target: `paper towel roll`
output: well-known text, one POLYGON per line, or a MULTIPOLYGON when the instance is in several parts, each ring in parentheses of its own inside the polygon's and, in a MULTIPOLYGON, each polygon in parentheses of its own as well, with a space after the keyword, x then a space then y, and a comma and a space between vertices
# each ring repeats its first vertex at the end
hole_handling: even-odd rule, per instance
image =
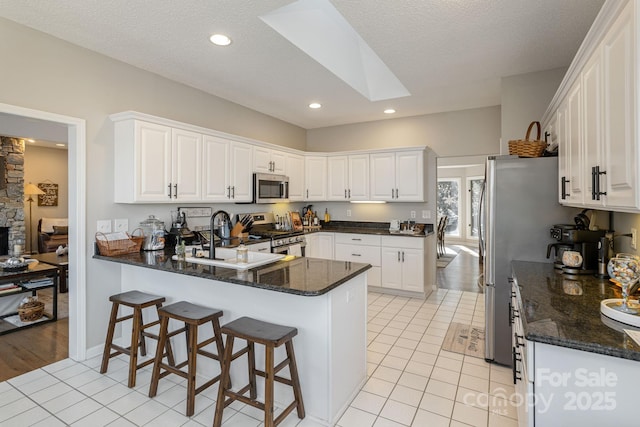
POLYGON ((300 244, 294 244, 290 246, 288 251, 289 255, 298 256, 302 256, 302 249, 300 244))

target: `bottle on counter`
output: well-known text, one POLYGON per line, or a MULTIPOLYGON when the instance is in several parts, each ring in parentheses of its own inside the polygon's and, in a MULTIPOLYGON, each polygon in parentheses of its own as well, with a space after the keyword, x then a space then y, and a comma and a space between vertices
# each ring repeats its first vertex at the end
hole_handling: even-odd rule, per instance
POLYGON ((248 261, 248 249, 244 244, 240 244, 237 248, 236 250, 237 256, 237 262, 240 263, 247 263, 248 261))
POLYGON ((325 208, 324 222, 326 223, 330 222, 330 216, 328 212, 328 208, 325 208))

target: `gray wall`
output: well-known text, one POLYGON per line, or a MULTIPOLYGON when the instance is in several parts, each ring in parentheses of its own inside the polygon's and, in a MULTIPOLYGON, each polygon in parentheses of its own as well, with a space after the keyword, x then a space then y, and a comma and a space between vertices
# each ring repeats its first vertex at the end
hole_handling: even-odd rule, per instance
POLYGON ((129 218, 130 228, 149 214, 154 213, 169 219, 169 206, 146 205, 142 206, 116 205, 113 201, 113 126, 107 115, 126 110, 134 110, 299 149, 305 149, 306 131, 298 127, 114 60, 0 18, 0 56, 3 62, 0 84, 0 102, 85 119, 87 127, 87 200, 87 302, 87 344, 89 348, 103 342, 109 312, 108 296, 120 290, 119 269, 113 264, 92 260, 96 220, 106 218, 129 218))
MULTIPOLYGON (((507 77, 502 78, 501 85, 501 139, 501 153, 508 154, 508 140, 524 139, 529 124, 533 121, 540 121, 559 86, 566 72, 566 67, 556 69, 507 77)), ((543 131, 540 139, 544 139, 543 131)))
POLYGON ((307 135, 307 151, 340 151, 379 148, 417 146, 427 145, 439 156, 458 156, 484 154, 494 154, 499 152, 500 124, 501 106, 489 107, 403 118, 391 119, 308 130, 307 135))

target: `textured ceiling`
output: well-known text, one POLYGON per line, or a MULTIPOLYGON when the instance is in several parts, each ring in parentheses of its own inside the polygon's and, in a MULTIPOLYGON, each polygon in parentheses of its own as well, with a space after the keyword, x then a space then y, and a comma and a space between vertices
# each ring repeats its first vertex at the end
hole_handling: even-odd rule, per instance
POLYGON ((371 102, 297 48, 260 20, 259 16, 292 2, 288 0, 105 0, 0 0, 0 16, 155 73, 308 129, 350 123, 390 118, 381 111, 390 106, 398 111, 393 117, 417 115, 500 104, 500 77, 568 66, 605 0, 335 0, 331 2, 407 88, 411 96, 392 100, 371 102), (234 42, 229 48, 216 47, 207 40, 210 35, 219 32, 228 34, 234 42), (323 103, 323 109, 311 110, 306 107, 312 101, 323 103))

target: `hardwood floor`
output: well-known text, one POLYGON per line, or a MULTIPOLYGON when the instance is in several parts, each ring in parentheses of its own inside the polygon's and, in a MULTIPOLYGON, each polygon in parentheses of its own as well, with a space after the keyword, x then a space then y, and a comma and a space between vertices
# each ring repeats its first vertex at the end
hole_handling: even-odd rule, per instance
POLYGON ((26 329, 13 333, 0 336, 0 382, 8 379, 64 359, 68 357, 68 340, 69 318, 64 318, 54 322, 26 329))
POLYGON ((475 292, 482 292, 477 283, 478 277, 482 272, 482 268, 479 262, 478 250, 477 246, 455 245, 451 244, 447 246, 447 250, 459 253, 445 268, 437 268, 436 277, 438 288, 456 290, 475 292))

